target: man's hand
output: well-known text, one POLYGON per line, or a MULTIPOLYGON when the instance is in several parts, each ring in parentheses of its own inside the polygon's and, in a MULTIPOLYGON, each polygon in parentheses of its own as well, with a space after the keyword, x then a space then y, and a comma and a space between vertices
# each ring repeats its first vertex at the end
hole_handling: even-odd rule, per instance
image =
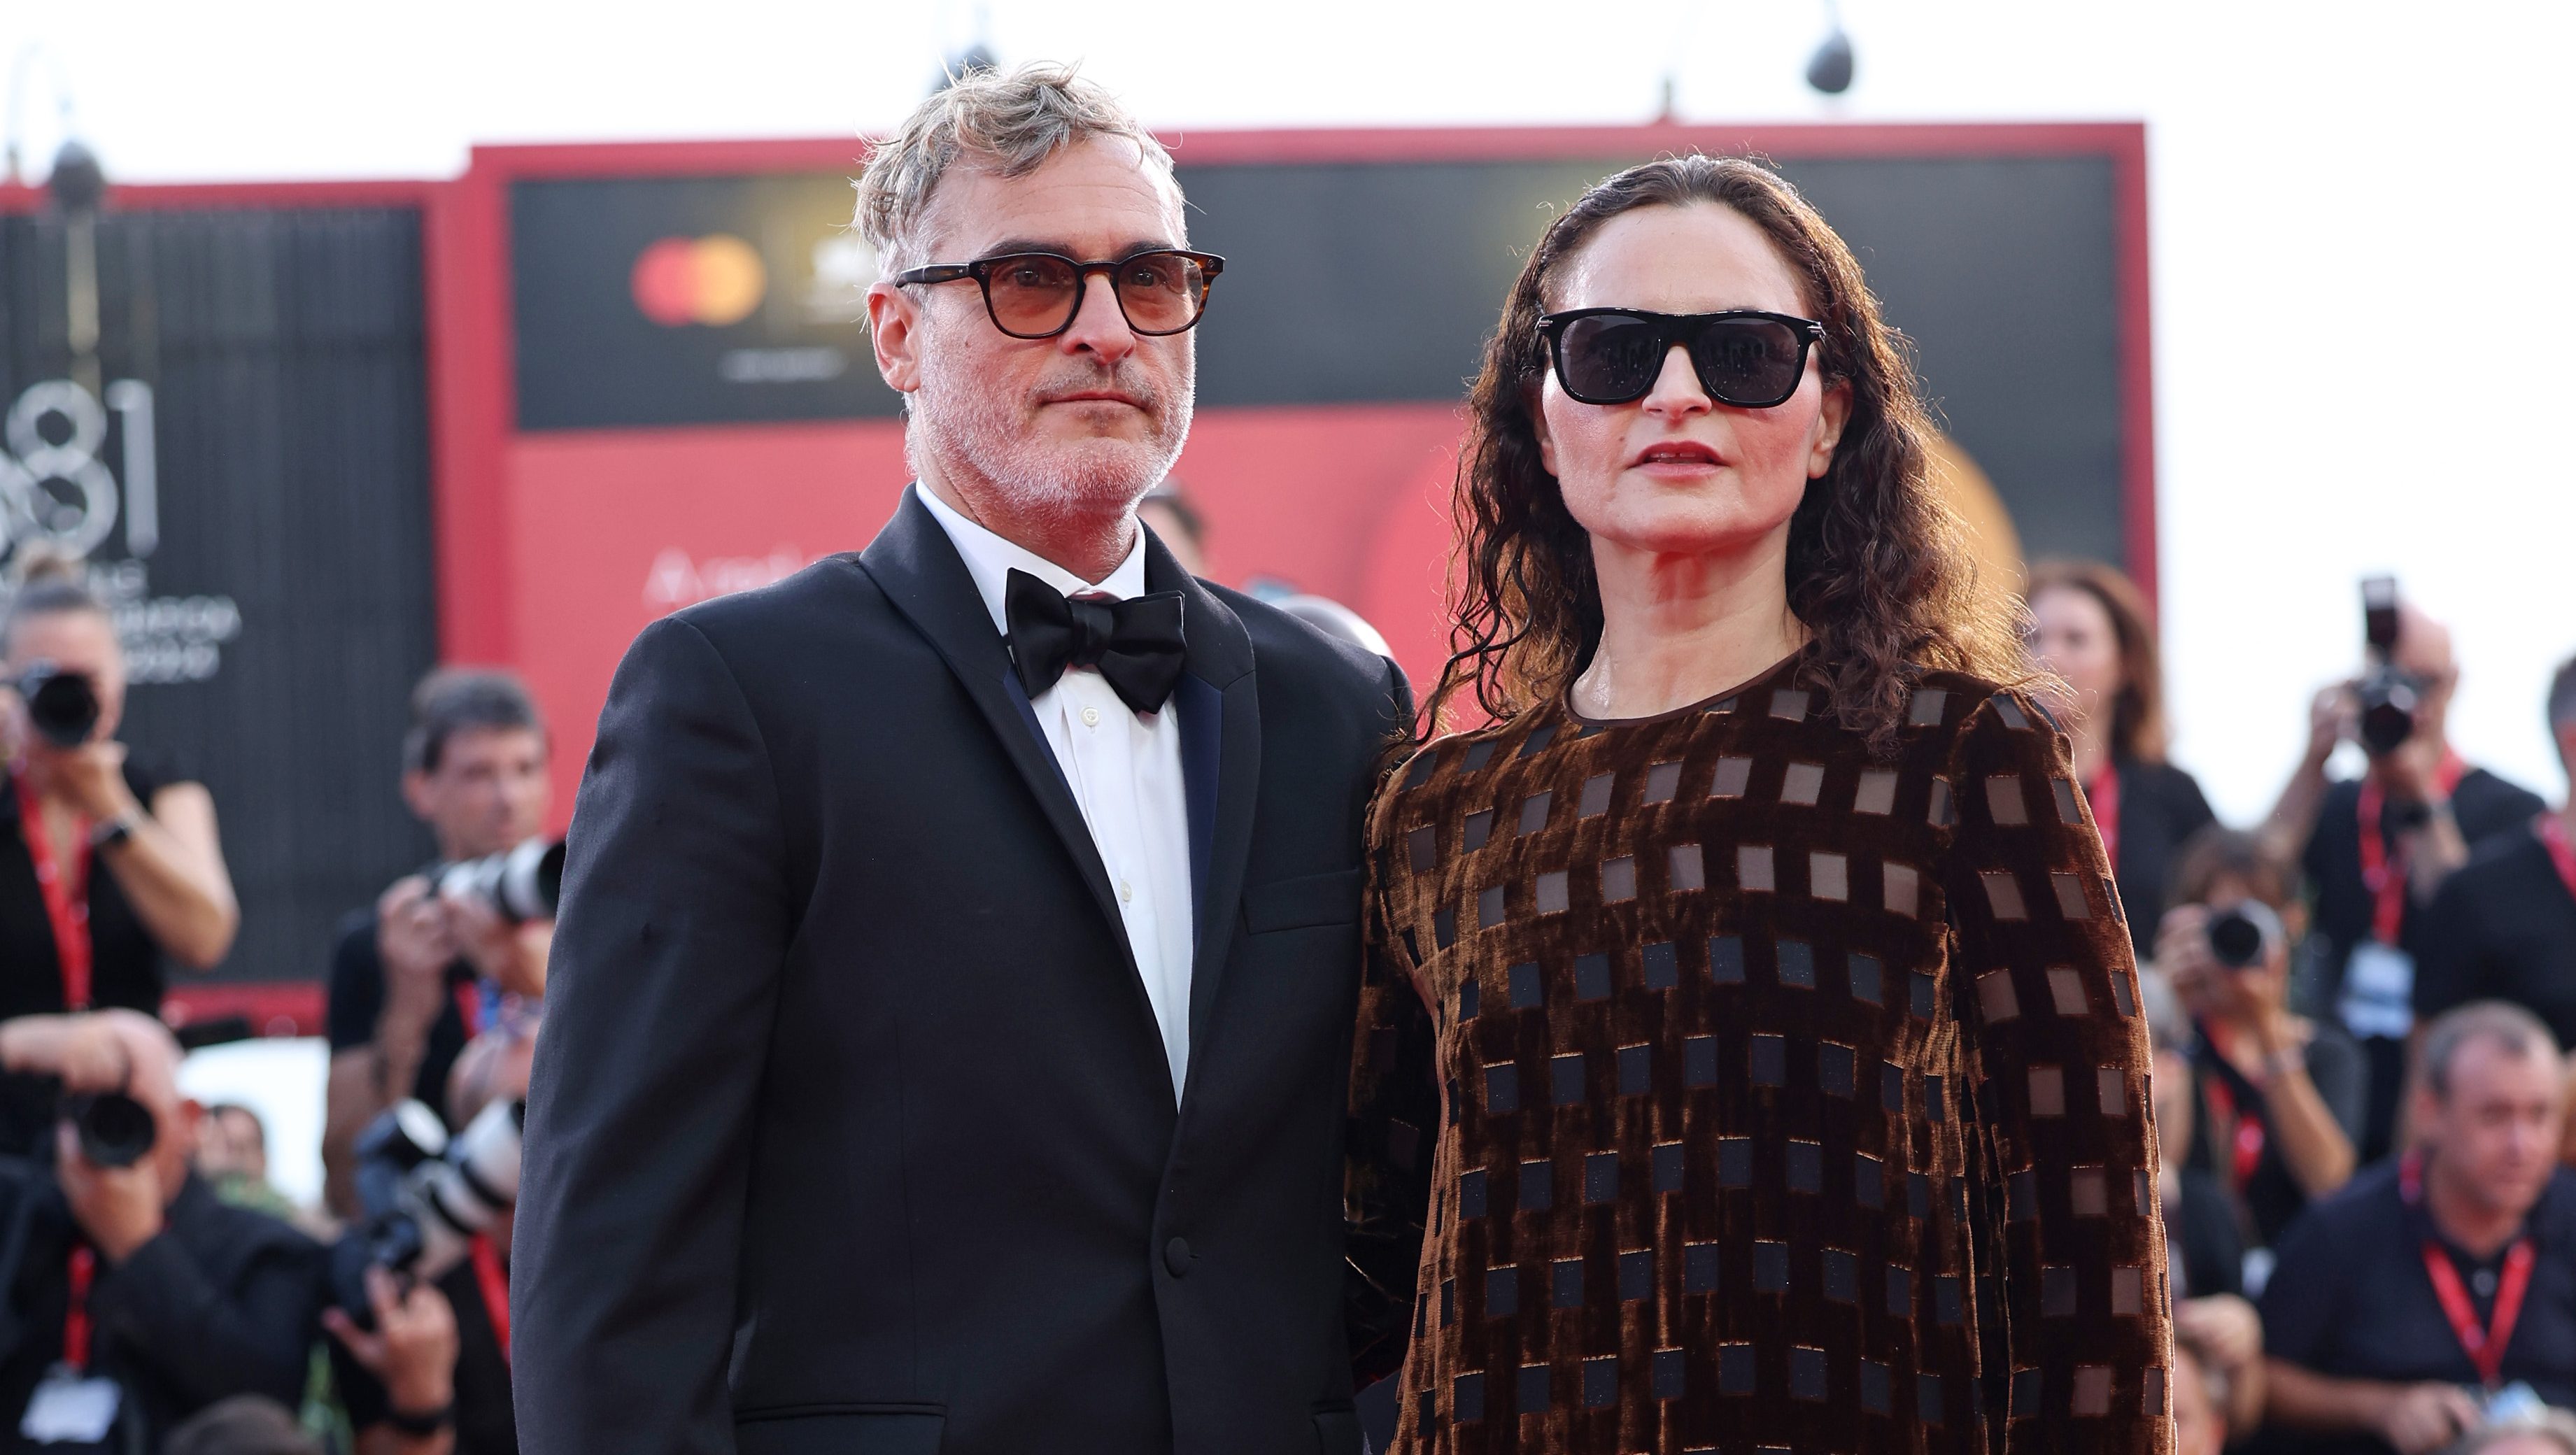
POLYGON ((167 1199, 159 1174, 149 1158, 123 1168, 100 1167, 82 1155, 76 1131, 67 1121, 57 1127, 57 1180, 73 1215, 90 1241, 111 1263, 121 1263, 162 1230, 167 1199))
POLYGON ((2402 1455, 2429 1455, 2476 1428, 2483 1420, 2477 1404, 2458 1386, 2434 1381, 2404 1387, 2386 1404, 2375 1423, 2380 1435, 2402 1455))
POLYGON ((2379 758, 2374 765, 2392 799, 2402 802, 2437 805, 2447 800, 2438 776, 2447 752, 2447 744, 2437 735, 2419 730, 2396 748, 2379 758))
POLYGON ((53 751, 49 756, 50 777, 66 803, 97 824, 141 808, 122 774, 127 751, 125 744, 111 740, 89 742, 75 749, 53 751))
POLYGON ((83 1093, 125 1090, 134 1071, 130 1053, 105 1015, 78 1014, 21 1016, 0 1024, 0 1065, 11 1071, 57 1078, 70 1093, 83 1093))
POLYGON ((446 910, 425 878, 411 875, 392 884, 378 901, 378 948, 387 983, 381 1027, 409 1036, 424 1036, 445 1005, 447 967, 458 957, 459 949, 446 910))
POLYGON ((321 1321, 357 1362, 384 1383, 393 1408, 404 1413, 425 1413, 447 1407, 453 1400, 453 1373, 460 1345, 452 1306, 436 1287, 418 1282, 405 1289, 391 1272, 379 1265, 366 1269, 366 1285, 376 1329, 362 1330, 341 1308, 325 1309, 321 1321))
POLYGON ((534 999, 544 994, 546 959, 551 939, 552 921, 510 922, 479 898, 441 898, 452 938, 480 976, 501 986, 505 991, 534 999))
POLYGON ((2310 730, 2305 756, 2311 766, 2322 767, 2342 741, 2357 739, 2359 716, 2358 697, 2352 682, 2338 682, 2322 689, 2311 699, 2310 730))
POLYGON ((2258 1361, 2263 1355, 2263 1332, 2260 1317, 2253 1305, 2240 1296, 2221 1294, 2181 1300, 2174 1305, 2173 1316, 2177 1338, 2188 1341, 2206 1360, 2232 1375, 2258 1361))

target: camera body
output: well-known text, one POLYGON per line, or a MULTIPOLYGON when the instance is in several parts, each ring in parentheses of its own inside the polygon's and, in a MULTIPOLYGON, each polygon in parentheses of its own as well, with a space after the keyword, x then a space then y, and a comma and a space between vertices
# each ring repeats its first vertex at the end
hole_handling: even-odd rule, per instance
POLYGON ((2282 922, 2270 906, 2259 900, 2248 899, 2211 913, 2205 931, 2212 956, 2231 970, 2246 970, 2259 967, 2287 937, 2282 922))
POLYGON ((495 1101, 452 1138, 434 1111, 417 1100, 405 1100, 377 1116, 355 1142, 355 1178, 361 1213, 357 1228, 334 1249, 333 1292, 338 1304, 364 1327, 372 1327, 372 1310, 365 1286, 366 1268, 380 1265, 414 1282, 435 1280, 467 1255, 473 1237, 514 1207, 519 1180, 525 1101, 495 1101))
POLYGON ((2392 660, 2399 636, 2398 591, 2394 576, 2366 578, 2362 583, 2366 640, 2371 666, 2355 688, 2359 702, 2359 739, 2372 757, 2385 756, 2410 739, 2417 730, 2425 686, 2416 676, 2397 667, 2392 660))
POLYGON ((470 900, 484 904, 510 925, 554 917, 559 906, 565 853, 564 841, 533 837, 508 850, 480 858, 441 865, 428 874, 436 893, 445 898, 470 900))
POLYGON ((94 734, 103 710, 94 684, 86 674, 61 668, 55 662, 40 660, 28 667, 13 684, 26 706, 30 724, 41 738, 58 749, 77 749, 94 734))
POLYGON ((150 1109, 134 1098, 118 1091, 65 1095, 61 1101, 61 1115, 72 1122, 83 1158, 102 1168, 119 1168, 133 1166, 149 1154, 157 1143, 157 1128, 150 1109))

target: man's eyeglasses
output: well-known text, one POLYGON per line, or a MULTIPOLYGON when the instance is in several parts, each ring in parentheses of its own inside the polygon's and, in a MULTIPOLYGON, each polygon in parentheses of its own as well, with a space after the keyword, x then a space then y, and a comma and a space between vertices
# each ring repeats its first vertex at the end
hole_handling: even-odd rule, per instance
POLYGON ((1079 311, 1089 274, 1108 274, 1117 303, 1130 329, 1141 336, 1164 336, 1182 333, 1195 326, 1203 314, 1213 278, 1222 271, 1224 260, 1216 255, 1173 249, 1152 249, 1120 259, 1085 262, 1050 252, 1013 253, 959 264, 932 265, 905 271, 892 280, 899 285, 936 284, 973 279, 981 288, 991 321, 1005 334, 1020 339, 1048 339, 1069 330, 1079 311))
POLYGON ((1549 345, 1555 374, 1568 396, 1586 404, 1613 405, 1637 401, 1652 390, 1673 345, 1684 345, 1701 386, 1717 402, 1741 408, 1769 408, 1788 401, 1803 379, 1808 351, 1825 334, 1822 323, 1793 316, 1746 310, 1680 316, 1623 308, 1587 308, 1547 314, 1538 319, 1538 329, 1549 345))

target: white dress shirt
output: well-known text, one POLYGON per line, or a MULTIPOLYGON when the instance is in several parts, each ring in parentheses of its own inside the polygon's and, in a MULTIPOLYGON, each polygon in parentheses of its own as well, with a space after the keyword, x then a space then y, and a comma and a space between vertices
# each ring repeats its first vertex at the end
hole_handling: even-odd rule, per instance
MULTIPOLYGON (((1165 1043, 1176 1101, 1186 1080, 1194 927, 1187 810, 1176 705, 1148 715, 1132 712, 1095 668, 1069 667, 1055 685, 1032 699, 1036 719, 1081 811, 1118 903, 1124 930, 1165 1043)), ((1066 594, 1096 593, 1123 600, 1145 594, 1143 534, 1105 582, 1091 583, 966 518, 917 484, 912 488, 955 545, 998 631, 1006 631, 1006 574, 1016 567, 1066 594)))

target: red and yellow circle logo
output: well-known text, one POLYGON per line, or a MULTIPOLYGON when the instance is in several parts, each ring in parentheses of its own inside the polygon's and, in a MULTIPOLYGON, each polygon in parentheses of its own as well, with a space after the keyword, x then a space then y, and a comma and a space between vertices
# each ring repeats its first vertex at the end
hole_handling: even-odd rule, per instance
POLYGON ((638 255, 629 278, 632 295, 639 310, 655 323, 674 328, 695 323, 718 328, 741 322, 760 304, 766 288, 766 272, 758 253, 744 240, 726 233, 697 238, 669 237, 654 242, 638 255))

